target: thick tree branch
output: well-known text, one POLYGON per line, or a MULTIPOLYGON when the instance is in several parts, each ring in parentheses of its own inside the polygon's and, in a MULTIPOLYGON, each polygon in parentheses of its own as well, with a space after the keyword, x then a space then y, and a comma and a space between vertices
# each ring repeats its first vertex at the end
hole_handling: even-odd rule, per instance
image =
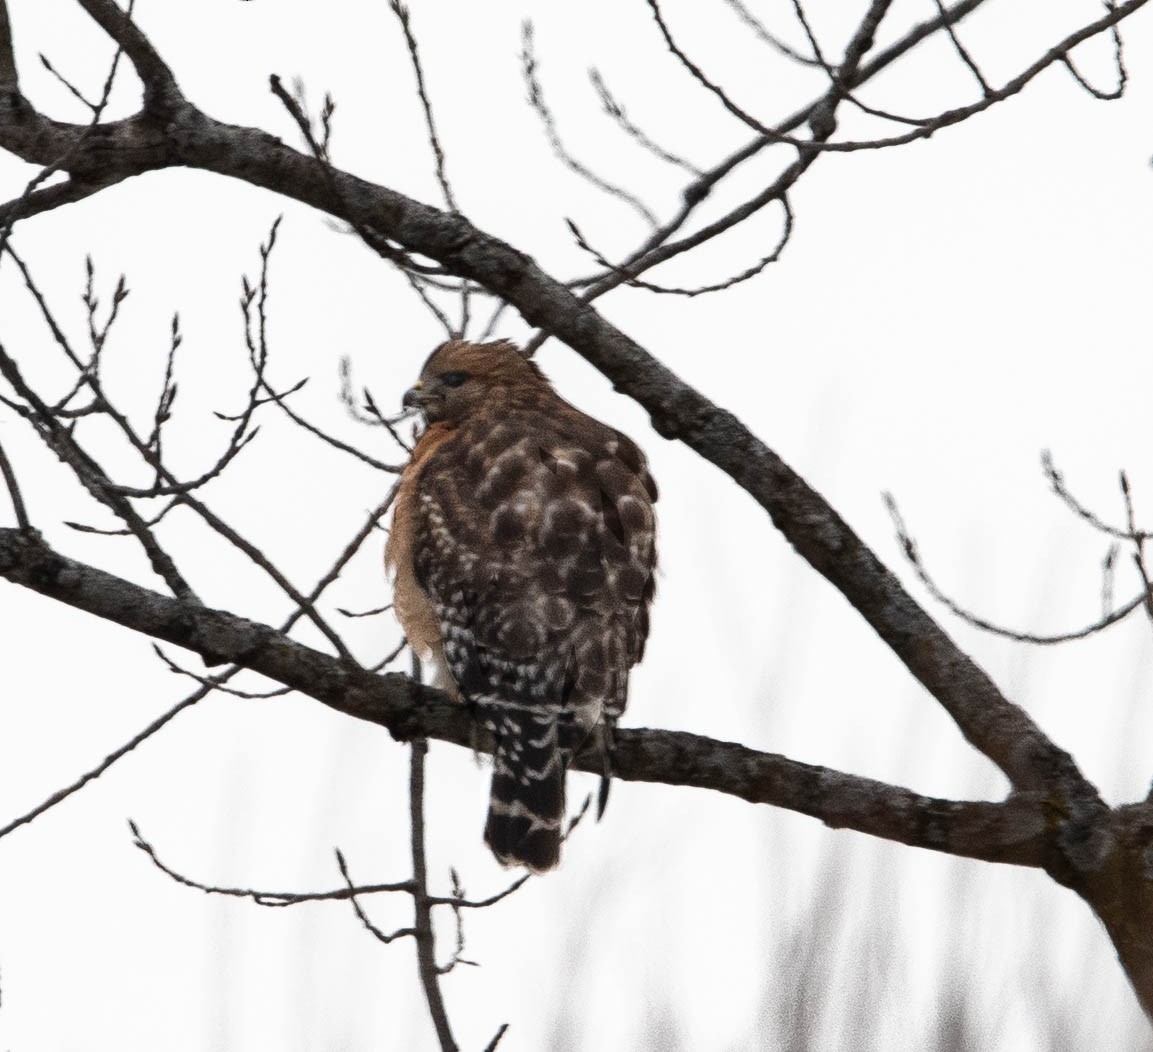
POLYGON ((18 92, 19 88, 17 68, 15 63, 11 27, 6 2, 0 0, 0 95, 18 92))
MULTIPOLYGON (((620 779, 708 788, 752 802, 784 807, 816 818, 835 828, 848 828, 898 842, 970 858, 1059 870, 1066 862, 1055 805, 1040 794, 1016 794, 1003 803, 952 801, 927 797, 899 787, 684 732, 644 729, 618 730, 613 774, 620 779)), ((47 546, 35 532, 0 528, 0 577, 157 639, 195 651, 212 661, 241 664, 346 714, 381 725, 401 740, 428 736, 472 749, 475 732, 467 709, 397 673, 378 676, 303 645, 267 625, 179 601, 60 555, 47 546)), ((601 757, 587 752, 573 766, 596 773, 603 771, 601 757)))
POLYGON ((173 74, 146 36, 131 20, 131 14, 120 8, 111 0, 78 0, 79 4, 122 50, 128 56, 144 87, 146 111, 174 103, 182 98, 173 74))
POLYGON ((128 176, 124 175, 113 175, 105 179, 85 181, 71 179, 29 192, 0 206, 0 229, 13 225, 18 221, 89 197, 128 176))

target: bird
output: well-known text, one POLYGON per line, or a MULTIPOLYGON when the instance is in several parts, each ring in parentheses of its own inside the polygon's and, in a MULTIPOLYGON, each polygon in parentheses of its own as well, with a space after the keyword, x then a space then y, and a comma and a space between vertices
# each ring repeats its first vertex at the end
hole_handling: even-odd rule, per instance
POLYGON ((574 753, 594 734, 606 759, 600 810, 607 796, 614 728, 626 706, 629 670, 643 658, 655 585, 657 488, 641 450, 625 435, 565 402, 537 365, 506 339, 481 344, 452 338, 434 349, 403 399, 404 408, 420 410, 426 423, 400 479, 385 556, 394 591, 394 611, 416 656, 430 669, 429 681, 468 706, 496 741, 484 839, 499 862, 543 874, 559 863, 565 813, 565 774, 574 753))

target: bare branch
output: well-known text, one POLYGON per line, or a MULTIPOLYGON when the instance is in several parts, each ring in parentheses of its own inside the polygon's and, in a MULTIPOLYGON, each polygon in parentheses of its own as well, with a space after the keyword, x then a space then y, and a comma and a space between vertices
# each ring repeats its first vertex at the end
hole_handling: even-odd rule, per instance
POLYGON ((16 96, 19 91, 19 85, 17 69, 15 62, 11 29, 6 0, 0 0, 0 94, 11 93, 16 96))
POLYGON ((346 356, 341 358, 339 365, 340 385, 340 398, 351 416, 359 422, 373 426, 384 427, 396 443, 407 453, 412 453, 412 444, 405 441, 395 429, 395 425, 405 419, 415 419, 411 410, 404 411, 395 418, 388 418, 380 412, 368 388, 363 389, 363 405, 358 405, 353 392, 352 368, 350 359, 346 356))
POLYGON ((1139 542, 1152 538, 1153 533, 1136 528, 1132 523, 1125 529, 1113 526, 1107 523, 1084 505, 1068 490, 1063 475, 1056 467, 1049 451, 1044 450, 1041 459, 1043 470, 1053 490, 1074 513, 1099 531, 1120 540, 1139 542))
POLYGON ((1133 560, 1143 584, 1144 594, 1144 605, 1148 616, 1153 622, 1153 587, 1144 557, 1144 538, 1136 536, 1137 532, 1130 484, 1126 473, 1121 471, 1119 477, 1120 486, 1126 510, 1127 523, 1131 535, 1135 536, 1133 560))
POLYGON ((628 191, 600 177, 572 155, 566 148, 557 131, 555 119, 544 98, 543 89, 538 76, 538 62, 535 54, 533 22, 526 19, 522 25, 522 72, 528 92, 528 101, 539 117, 554 154, 566 167, 598 189, 630 206, 651 228, 656 229, 658 224, 655 214, 637 197, 628 191))
POLYGON ((604 110, 628 136, 657 158, 668 163, 681 168, 698 177, 704 174, 702 170, 678 155, 672 153, 655 142, 629 118, 622 104, 613 96, 599 71, 592 67, 589 71, 589 78, 600 99, 604 110))
POLYGON ((784 212, 784 221, 780 238, 771 252, 756 263, 721 282, 691 288, 662 286, 630 276, 629 268, 615 265, 608 261, 596 250, 590 246, 577 225, 572 220, 565 220, 579 246, 587 252, 601 265, 622 277, 626 285, 655 293, 677 295, 689 298, 724 290, 757 276, 769 265, 778 261, 792 234, 794 218, 787 196, 783 193, 778 197, 784 212))
POLYGON ((19 197, 0 205, 0 230, 10 229, 16 222, 87 198, 127 178, 131 172, 109 174, 106 178, 79 181, 71 178, 44 188, 27 190, 19 197))
MULTIPOLYGON (((1087 816, 1064 802, 1057 806, 1046 793, 1017 793, 1002 803, 952 801, 930 798, 899 787, 684 732, 620 728, 616 733, 613 770, 614 778, 707 788, 757 803, 772 804, 816 817, 831 826, 849 828, 902 843, 972 858, 1053 869, 1064 864, 1072 827, 1087 833, 1079 852, 1100 850, 1100 834, 1083 828, 1087 816)), ((59 555, 34 534, 0 528, 0 577, 160 640, 187 648, 218 662, 232 662, 258 672, 350 716, 380 724, 398 738, 428 737, 487 752, 493 744, 474 728, 468 709, 400 674, 375 675, 294 641, 271 628, 221 611, 189 605, 59 555)), ((603 774, 603 761, 595 748, 578 754, 573 767, 603 774)))
POLYGON ((274 393, 266 381, 262 381, 263 388, 269 395, 268 401, 274 403, 295 424, 332 447, 350 455, 377 470, 391 474, 398 474, 403 470, 404 464, 389 464, 381 461, 360 449, 330 435, 295 412, 286 402, 286 397, 303 385, 303 381, 296 387, 281 394, 274 393))
POLYGON ((794 12, 805 33, 815 56, 815 62, 828 76, 833 92, 833 97, 846 100, 863 112, 891 121, 912 125, 923 125, 930 123, 928 119, 910 118, 870 106, 859 99, 848 87, 843 69, 833 66, 825 57, 800 0, 793 0, 794 12))
MULTIPOLYGON (((465 946, 464 927, 462 907, 462 901, 464 897, 464 889, 457 872, 454 867, 450 872, 452 892, 452 896, 448 904, 452 909, 456 934, 456 941, 454 951, 445 964, 437 966, 437 975, 449 974, 457 965, 465 965, 476 966, 476 962, 464 958, 465 946)), ((432 898, 427 899, 431 904, 432 898)))
POLYGON ((128 57, 141 80, 144 90, 146 110, 172 107, 183 100, 172 72, 146 37, 131 19, 131 3, 127 13, 110 0, 78 0, 79 4, 109 36, 128 57))
POLYGON ((799 148, 803 143, 768 127, 741 107, 714 81, 697 65, 677 43, 665 19, 658 0, 646 0, 667 48, 693 78, 699 84, 715 96, 730 114, 762 136, 781 142, 786 142, 799 148))
MULTIPOLYGON (((410 286, 445 330, 450 338, 458 334, 444 313, 429 295, 420 276, 423 269, 402 251, 375 232, 370 225, 349 218, 349 222, 361 240, 379 255, 394 264, 408 280, 410 286)), ((304 110, 301 101, 285 90, 279 76, 274 74, 269 77, 270 88, 292 116, 316 160, 324 166, 326 174, 332 170, 326 142, 318 142, 314 134, 311 121, 304 110)), ((340 198, 340 191, 329 175, 328 181, 335 197, 340 198)), ((342 208, 340 214, 347 215, 347 209, 342 208)))
POLYGON ((0 444, 0 475, 2 475, 9 494, 18 528, 22 530, 30 530, 31 526, 16 475, 2 444, 0 444))
MULTIPOLYGON (((944 21, 944 29, 953 45, 954 49, 962 61, 969 69, 980 86, 984 95, 988 97, 992 94, 992 90, 975 61, 960 41, 958 36, 952 24, 947 21, 944 21)), ((940 15, 944 18, 946 10, 942 0, 933 0, 940 15)))
MULTIPOLYGON (((679 48, 667 27, 656 0, 647 0, 670 50, 700 84, 715 94, 728 111, 768 141, 786 143, 799 149, 826 152, 850 152, 881 149, 902 145, 926 138, 942 129, 959 123, 1019 93, 1038 75, 1057 61, 1067 65, 1069 53, 1079 44, 1105 31, 1112 31, 1117 24, 1145 4, 1149 0, 1131 0, 1120 6, 1109 6, 1105 16, 1069 35, 1000 89, 992 90, 978 102, 945 111, 932 118, 914 121, 918 126, 905 134, 872 140, 815 141, 799 139, 763 124, 738 105, 679 48)), ((1078 76, 1083 86, 1100 98, 1119 98, 1125 87, 1124 65, 1119 66, 1119 89, 1112 93, 1097 93, 1078 76)), ((885 0, 875 0, 874 6, 887 7, 885 0)), ((844 75, 844 84, 851 84, 851 75, 844 75)))
POLYGON ((95 113, 99 109, 98 104, 92 102, 70 81, 59 71, 55 68, 45 54, 41 53, 39 57, 42 65, 69 93, 91 111, 95 113))
POLYGON ((375 665, 371 666, 370 671, 375 672, 379 672, 386 668, 402 654, 408 646, 407 639, 402 638, 395 648, 388 653, 384 658, 375 665))
MULTIPOLYGON (((412 895, 415 889, 412 879, 396 882, 355 885, 347 876, 347 862, 342 872, 345 879, 345 887, 322 891, 300 892, 214 885, 193 878, 161 860, 154 846, 143 835, 135 821, 129 819, 134 845, 146 855, 156 868, 179 884, 207 894, 246 899, 265 907, 286 907, 308 903, 342 901, 378 894, 402 893, 412 895)), ((500 901, 510 893, 509 888, 484 900, 470 901, 456 894, 456 885, 451 896, 428 896, 431 905, 448 905, 459 909, 484 907, 500 901)), ((530 878, 527 874, 514 885, 518 887, 530 878)), ((343 858, 343 854, 337 851, 338 860, 343 858)))
POLYGON ((442 897, 430 896, 429 901, 434 905, 448 905, 456 909, 480 909, 489 907, 512 895, 527 883, 534 875, 530 872, 525 872, 522 876, 513 881, 500 891, 482 899, 471 900, 465 897, 462 888, 458 897, 455 890, 451 897, 442 897))
MULTIPOLYGON (((415 936, 415 930, 409 927, 398 929, 390 933, 386 933, 372 923, 358 900, 358 891, 349 873, 346 861, 341 851, 337 849, 335 853, 338 865, 342 876, 346 883, 347 898, 350 902, 357 917, 364 928, 368 931, 379 941, 386 945, 400 938, 415 936)), ((411 893, 411 885, 407 890, 411 893)))
POLYGON ((400 23, 416 81, 418 95, 425 120, 428 140, 435 159, 436 177, 441 189, 444 201, 449 210, 453 212, 459 211, 446 171, 445 155, 438 136, 432 106, 427 92, 422 64, 416 39, 411 28, 409 7, 400 0, 390 0, 390 7, 400 23))
MULTIPOLYGON (((418 973, 442 1052, 456 1052, 458 1047, 452 1032, 439 983, 441 971, 437 964, 435 942, 428 891, 424 820, 424 764, 428 749, 427 738, 414 738, 410 745, 409 799, 410 803, 410 835, 413 870, 414 937, 417 949, 418 973)), ((419 681, 420 670, 419 661, 413 656, 413 677, 419 681)))
POLYGON ((804 55, 783 42, 777 37, 769 32, 759 20, 755 18, 745 5, 739 0, 724 0, 742 22, 762 41, 783 56, 802 65, 818 65, 820 61, 812 57, 804 55))
MULTIPOLYGON (((650 236, 626 261, 631 273, 639 273, 667 256, 650 261, 650 255, 661 249, 687 222, 699 206, 725 177, 766 148, 778 142, 778 138, 758 136, 749 143, 726 158, 684 188, 682 207, 673 217, 650 236)), ((961 0, 947 10, 944 17, 938 15, 914 26, 891 46, 874 55, 869 61, 862 63, 854 74, 843 79, 846 87, 857 87, 874 77, 944 26, 955 24, 984 4, 988 0, 961 0)), ((820 108, 826 105, 826 95, 822 96, 775 125, 777 132, 792 132, 811 120, 820 108)), ((730 211, 717 227, 719 233, 766 203, 764 194, 730 211)), ((598 277, 582 298, 589 303, 619 285, 623 279, 614 274, 598 277)))
MULTIPOLYGON (((110 64, 99 101, 95 105, 85 101, 93 113, 90 122, 81 128, 79 135, 64 143, 61 151, 55 156, 43 159, 41 171, 28 182, 20 198, 0 208, 0 256, 7 246, 14 222, 31 214, 88 196, 78 190, 76 178, 69 178, 60 189, 52 187, 40 192, 39 187, 56 173, 71 166, 98 126, 109 99, 123 52, 123 45, 118 43, 110 64)), ((28 107, 18 93, 13 65, 11 111, 17 117, 17 125, 29 123, 43 127, 44 121, 28 107)), ((5 4, 0 0, 0 12, 2 16, 0 52, 6 47, 11 55, 11 34, 5 4)), ((119 180, 102 172, 93 181, 102 188, 119 180)), ((129 0, 128 11, 122 15, 126 22, 130 21, 134 0, 129 0)), ((43 60, 50 70, 50 64, 43 60)))
POLYGON ((393 609, 393 604, 390 602, 384 606, 364 611, 355 612, 342 608, 337 608, 339 613, 348 618, 361 618, 375 616, 393 609))
POLYGON ((6 250, 18 263, 59 345, 80 370, 99 401, 101 411, 110 417, 141 456, 167 484, 143 489, 114 484, 95 460, 78 445, 70 429, 61 426, 56 415, 25 382, 16 365, 0 344, 0 374, 15 388, 30 408, 23 414, 37 427, 42 429, 51 447, 65 459, 91 494, 115 512, 141 542, 156 571, 178 595, 197 598, 127 498, 174 494, 179 502, 196 511, 208 526, 225 538, 266 572, 299 608, 303 609, 341 657, 352 660, 342 639, 270 560, 192 494, 192 490, 219 474, 252 436, 241 438, 248 419, 235 429, 231 443, 216 465, 192 483, 178 483, 155 456, 155 452, 136 433, 127 419, 105 398, 98 382, 98 352, 102 336, 93 329, 96 346, 92 363, 85 365, 71 348, 25 266, 8 245, 6 250))
MULTIPOLYGON (((1124 63, 1123 42, 1118 26, 1115 22, 1110 30, 1114 48, 1114 64, 1117 75, 1117 85, 1115 89, 1105 90, 1096 88, 1085 79, 1074 64, 1071 55, 1067 52, 1062 56, 1062 60, 1069 72, 1081 87, 1096 99, 1104 101, 1117 100, 1123 96, 1128 82, 1128 72, 1124 63)), ((1105 0, 1105 5, 1108 11, 1116 10, 1116 0, 1105 0)))
POLYGON ((1113 593, 1116 559, 1121 546, 1113 541, 1102 561, 1102 617, 1108 616, 1113 612, 1114 592, 1113 593))
POLYGON ((957 616, 974 627, 1012 640, 1042 645, 1053 645, 1089 637, 1122 620, 1145 602, 1147 593, 1139 595, 1120 608, 1081 628, 1060 633, 1043 635, 1006 628, 989 621, 964 608, 943 591, 928 573, 921 559, 915 542, 909 534, 894 498, 886 493, 884 499, 893 521, 902 552, 922 583, 934 598, 957 616))
POLYGON ((101 775, 116 762, 160 730, 186 709, 194 705, 211 692, 212 687, 203 686, 177 703, 118 748, 106 756, 103 761, 70 784, 57 791, 30 811, 10 821, 0 828, 0 839, 22 826, 27 824, 80 790, 101 775))
MULTIPOLYGON (((65 520, 63 524, 78 532, 104 536, 133 536, 133 531, 126 528, 103 529, 73 521, 65 520)), ((150 518, 143 520, 143 524, 150 529, 164 519, 173 508, 178 506, 179 502, 174 498, 164 505, 160 512, 150 518)))
POLYGON ((292 692, 290 688, 284 687, 261 692, 252 692, 226 686, 226 681, 232 677, 237 670, 231 670, 223 675, 204 676, 181 666, 158 645, 152 644, 153 651, 172 673, 191 679, 213 691, 246 700, 266 700, 270 698, 284 696, 292 692))
POLYGON ((484 1052, 495 1052, 502 1039, 509 1028, 510 1024, 505 1023, 500 1026, 492 1039, 485 1047, 484 1052))
MULTIPOLYGON (((133 845, 144 853, 156 868, 178 884, 212 895, 249 899, 259 905, 270 907, 285 907, 305 903, 327 901, 342 901, 370 894, 399 892, 412 893, 411 881, 360 886, 349 884, 344 888, 331 891, 297 893, 211 885, 196 880, 176 870, 161 860, 152 844, 145 839, 134 820, 129 819, 128 823, 133 837, 133 845)), ((338 851, 338 858, 343 858, 338 851)))
POLYGON ((15 362, 0 343, 0 373, 24 401, 24 406, 9 402, 31 425, 55 453, 70 466, 78 479, 95 499, 107 507, 122 520, 142 546, 153 569, 177 596, 190 602, 200 601, 171 558, 158 542, 145 522, 124 496, 116 491, 101 465, 79 447, 69 428, 62 426, 50 409, 26 383, 15 362))

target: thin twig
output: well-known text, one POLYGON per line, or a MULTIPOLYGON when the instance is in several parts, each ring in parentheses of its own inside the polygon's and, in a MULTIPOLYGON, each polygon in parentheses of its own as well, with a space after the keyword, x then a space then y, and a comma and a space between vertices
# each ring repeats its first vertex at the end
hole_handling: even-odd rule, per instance
POLYGON ((189 678, 216 692, 246 700, 263 700, 284 696, 292 692, 291 688, 283 686, 272 690, 260 692, 245 691, 225 685, 225 678, 219 675, 205 676, 194 672, 181 666, 158 645, 153 642, 152 647, 153 651, 172 673, 189 678))
POLYGON ((340 385, 340 398, 351 416, 358 422, 372 426, 384 427, 396 443, 407 453, 412 453, 412 445, 404 440, 394 427, 403 420, 416 418, 416 410, 403 410, 398 416, 390 418, 381 413, 367 387, 362 389, 363 405, 358 405, 353 392, 352 367, 350 359, 346 356, 341 358, 339 365, 340 385))
MULTIPOLYGON (((448 904, 452 910, 456 935, 455 949, 450 957, 444 964, 437 967, 437 974, 442 975, 450 973, 457 965, 477 966, 477 962, 464 958, 465 944, 463 915, 461 902, 464 898, 464 889, 459 876, 455 868, 451 868, 450 873, 452 896, 448 904)), ((426 901, 433 903, 433 899, 429 897, 426 901)))
POLYGON ((1119 480, 1125 506, 1127 522, 1134 546, 1133 560, 1143 583, 1146 613, 1153 623, 1153 587, 1145 561, 1144 550, 1145 538, 1137 534, 1131 489, 1126 472, 1120 471, 1119 480))
POLYGON ((961 606, 941 589, 929 575, 921 560, 914 541, 909 534, 893 497, 885 493, 884 499, 895 527, 902 552, 919 579, 934 598, 962 620, 976 628, 1013 640, 1041 645, 1053 645, 1089 637, 1120 621, 1147 602, 1150 592, 1143 593, 1108 615, 1080 629, 1048 635, 1041 635, 1007 628, 984 619, 961 606))
POLYGON ((1109 547, 1102 561, 1102 585, 1101 589, 1102 609, 1102 616, 1107 617, 1113 612, 1115 571, 1116 559, 1121 546, 1115 541, 1109 547))
MULTIPOLYGON (((64 520, 63 525, 80 532, 103 536, 133 536, 133 531, 127 528, 100 528, 70 520, 64 520)), ((173 497, 157 514, 150 518, 142 520, 145 526, 151 528, 163 520, 171 510, 179 505, 179 501, 173 497)))
POLYGON ((369 667, 369 671, 376 673, 380 672, 398 658, 404 651, 408 645, 407 639, 402 638, 398 645, 391 651, 379 662, 369 667))
POLYGON ((338 607, 337 609, 342 615, 351 619, 362 618, 379 615, 392 609, 393 605, 391 602, 383 606, 364 611, 355 612, 344 608, 338 607))
POLYGON ((1056 467, 1050 451, 1044 450, 1041 457, 1042 469, 1054 492, 1072 511, 1098 531, 1123 541, 1141 542, 1153 537, 1153 533, 1141 529, 1116 527, 1106 522, 1080 502, 1067 488, 1063 475, 1056 467))
POLYGON ((740 0, 724 0, 742 22, 761 40, 784 57, 803 65, 814 66, 820 64, 818 59, 802 54, 769 32, 764 26, 748 9, 740 0))
POLYGON ((45 812, 77 792, 106 771, 117 761, 160 730, 181 712, 194 705, 212 691, 212 687, 203 686, 184 698, 111 753, 99 764, 68 785, 57 791, 30 811, 0 827, 0 840, 19 827, 29 823, 45 812))
POLYGON ((0 444, 0 473, 3 477, 9 494, 18 528, 22 530, 30 530, 31 526, 16 475, 2 444, 0 444))
POLYGON ((400 0, 390 0, 390 7, 401 25, 417 86, 417 91, 426 124, 427 137, 435 159, 436 176, 446 205, 451 212, 460 212, 447 175, 445 155, 437 132, 432 105, 427 92, 422 64, 416 39, 411 27, 409 7, 400 0))
POLYGON ((678 155, 671 152, 658 144, 629 118, 622 104, 613 96, 599 71, 592 67, 589 71, 589 78, 601 101, 603 109, 618 125, 622 130, 638 144, 660 160, 681 168, 698 177, 704 174, 703 170, 678 155))
MULTIPOLYGON (((975 61, 960 41, 958 36, 952 24, 945 20, 944 27, 945 31, 953 45, 955 50, 962 61, 969 69, 977 81, 986 97, 992 93, 992 88, 986 80, 975 61)), ((933 0, 939 13, 943 20, 946 12, 943 0, 933 0)))
POLYGON ((41 53, 38 56, 43 67, 75 98, 93 113, 97 112, 100 104, 91 102, 87 97, 60 72, 55 68, 45 54, 41 53))
POLYGON ((485 1047, 484 1052, 495 1052, 510 1025, 508 1022, 501 1025, 492 1039, 485 1047))
POLYGON ((628 269, 612 263, 589 244, 577 225, 571 220, 565 220, 579 246, 591 255, 600 265, 622 277, 626 285, 659 294, 674 295, 690 298, 725 290, 759 275, 771 264, 778 261, 793 232, 794 216, 787 195, 782 193, 779 199, 784 212, 784 220, 780 237, 772 251, 750 267, 720 282, 706 285, 689 287, 665 286, 646 281, 630 275, 628 269))
MULTIPOLYGON (((388 933, 377 927, 370 919, 358 901, 358 891, 349 873, 346 861, 341 851, 336 849, 335 854, 340 872, 346 883, 346 897, 350 902, 357 917, 364 928, 368 931, 379 941, 386 945, 401 938, 415 936, 415 930, 410 927, 401 928, 388 933)), ((409 885, 405 890, 412 894, 411 882, 405 882, 409 885)))
POLYGON ((401 250, 363 224, 351 218, 351 210, 345 206, 327 154, 327 144, 317 140, 310 121, 299 100, 284 88, 279 76, 272 74, 269 79, 271 90, 286 108, 303 135, 310 150, 322 169, 333 196, 342 203, 344 217, 365 244, 400 270, 425 306, 437 319, 451 339, 457 332, 445 314, 430 297, 419 279, 420 267, 401 250))
POLYGON ((658 221, 654 213, 636 196, 623 188, 600 177, 572 155, 561 140, 554 117, 545 100, 538 73, 539 64, 535 55, 533 22, 525 20, 522 25, 522 50, 521 55, 522 75, 528 91, 528 101, 539 118, 554 154, 560 160, 572 171, 596 188, 628 205, 654 230, 659 226, 658 221))
POLYGON ((133 845, 144 853, 158 870, 180 885, 212 895, 248 899, 259 905, 269 907, 285 907, 306 903, 328 901, 343 901, 370 894, 399 892, 412 893, 411 881, 361 886, 351 885, 331 891, 298 893, 211 885, 194 879, 176 870, 160 859, 153 845, 145 839, 135 821, 129 818, 128 822, 133 838, 133 845))
MULTIPOLYGON (((1128 72, 1124 63, 1123 42, 1118 26, 1114 24, 1110 30, 1114 47, 1114 64, 1117 74, 1117 87, 1110 90, 1099 89, 1093 86, 1078 70, 1074 64, 1071 56, 1068 52, 1063 56, 1062 60, 1068 71, 1082 88, 1095 98, 1104 101, 1113 101, 1122 97, 1128 82, 1128 72)), ((1110 11, 1116 10, 1116 0, 1105 0, 1106 9, 1110 11)))

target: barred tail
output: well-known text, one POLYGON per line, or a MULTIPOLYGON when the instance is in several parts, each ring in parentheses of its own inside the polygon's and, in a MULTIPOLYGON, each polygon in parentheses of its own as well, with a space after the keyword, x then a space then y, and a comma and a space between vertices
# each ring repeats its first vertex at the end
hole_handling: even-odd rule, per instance
POLYGON ((523 707, 490 702, 480 704, 496 736, 496 743, 489 809, 484 837, 497 859, 506 866, 523 865, 537 874, 554 868, 559 863, 561 834, 565 810, 565 765, 558 740, 558 727, 555 713, 531 711, 523 707))

